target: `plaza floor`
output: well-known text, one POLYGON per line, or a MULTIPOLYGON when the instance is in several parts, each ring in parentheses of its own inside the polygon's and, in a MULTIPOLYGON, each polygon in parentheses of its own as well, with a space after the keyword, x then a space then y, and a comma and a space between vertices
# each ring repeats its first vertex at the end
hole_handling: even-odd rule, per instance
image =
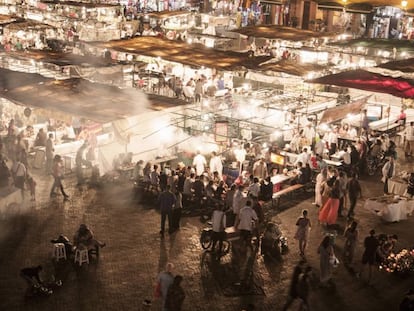
MULTIPOLYGON (((210 262, 208 254, 204 254, 199 243, 200 231, 204 226, 197 217, 183 217, 180 230, 162 240, 159 235, 160 216, 150 201, 135 202, 132 195, 132 185, 128 183, 106 183, 99 189, 77 188, 73 177, 66 178, 65 183, 71 199, 65 203, 61 196, 49 200, 49 190, 53 179, 34 170, 38 183, 37 202, 25 201, 23 206, 11 209, 0 219, 0 310, 161 310, 160 303, 152 297, 154 282, 157 274, 169 261, 174 263, 176 272, 184 277, 183 286, 187 295, 182 310, 241 310, 252 303, 256 310, 281 310, 287 298, 291 274, 299 259, 298 247, 294 237, 296 219, 304 208, 308 209, 313 224, 307 251, 307 260, 317 278, 319 270, 319 260, 317 248, 327 230, 317 223, 317 208, 311 204, 313 197, 298 197, 281 204, 281 209, 274 213, 273 221, 278 222, 289 241, 290 250, 279 262, 265 262, 260 255, 255 261, 253 272, 254 287, 247 292, 237 288, 241 272, 236 270, 231 253, 223 258, 220 264, 210 262), (81 223, 86 223, 92 228, 96 236, 108 245, 101 251, 100 259, 80 268, 70 263, 53 264, 51 239, 62 233, 71 238, 81 223), (56 274, 64 284, 48 297, 24 299, 26 284, 19 276, 19 271, 22 267, 41 264, 45 267, 45 276, 56 274), (152 306, 148 307, 141 304, 144 299, 152 300, 152 306)), ((310 297, 311 310, 354 310, 397 310, 404 293, 410 288, 414 288, 414 277, 392 274, 381 271, 375 272, 373 285, 368 285, 364 278, 359 279, 342 264, 334 272, 335 288, 320 288, 317 281, 312 282, 310 297)), ((377 216, 363 209, 363 200, 357 205, 356 216, 360 225, 360 236, 356 257, 359 262, 363 248, 361 243, 372 227, 379 233, 398 234, 398 248, 412 247, 414 243, 414 216, 397 223, 385 223, 377 216)), ((382 185, 378 176, 362 181, 364 198, 382 194, 382 185)), ((336 252, 340 260, 344 240, 341 236, 346 220, 342 217, 338 222, 338 236, 336 240, 336 252)), ((412 163, 401 160, 402 165, 412 169, 412 163)), ((296 302, 290 310, 298 310, 296 302)))

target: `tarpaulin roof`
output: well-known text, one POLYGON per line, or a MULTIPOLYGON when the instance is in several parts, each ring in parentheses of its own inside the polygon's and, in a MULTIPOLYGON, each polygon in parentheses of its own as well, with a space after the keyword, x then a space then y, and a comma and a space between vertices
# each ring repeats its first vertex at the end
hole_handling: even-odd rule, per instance
MULTIPOLYGON (((346 3, 345 7, 359 5, 368 5, 374 7, 390 6, 402 8, 401 4, 402 0, 368 0, 370 1, 364 0, 347 0, 345 3, 346 3)), ((412 1, 407 1, 407 9, 411 9, 414 8, 414 2, 412 1)), ((337 1, 331 1, 337 3, 344 6, 344 1, 339 0, 337 1)), ((326 2, 326 0, 317 0, 316 3, 321 3, 326 2)))
POLYGON ((360 89, 373 92, 386 93, 403 98, 414 98, 414 80, 382 75, 378 73, 370 72, 362 69, 358 69, 325 76, 315 79, 306 81, 306 82, 340 86, 345 87, 360 89))
POLYGON ((255 68, 261 63, 271 58, 270 56, 248 57, 248 53, 240 53, 228 51, 225 52, 216 50, 197 44, 190 45, 184 42, 168 40, 157 37, 137 37, 127 40, 118 40, 106 42, 95 42, 93 45, 126 53, 154 57, 159 57, 165 60, 199 68, 203 66, 209 68, 213 68, 221 70, 233 70, 245 68, 255 68))
POLYGON ((77 65, 99 67, 103 67, 110 66, 118 64, 110 59, 94 56, 85 56, 62 52, 56 52, 48 50, 27 50, 23 52, 16 51, 7 53, 7 55, 14 57, 30 58, 35 60, 53 64, 60 66, 77 65))
POLYGON ((283 72, 291 75, 300 76, 304 76, 313 71, 322 71, 328 67, 316 64, 302 64, 289 60, 282 60, 277 62, 270 62, 262 64, 258 67, 258 70, 266 72, 267 71, 279 72, 283 72))
POLYGON ((380 49, 386 49, 391 50, 396 47, 399 50, 414 50, 414 41, 410 40, 385 39, 369 39, 359 38, 357 39, 353 39, 344 41, 327 43, 330 45, 346 47, 360 47, 380 49))
POLYGON ((320 123, 329 123, 344 119, 346 118, 348 114, 356 114, 360 113, 363 107, 366 103, 370 96, 365 97, 347 104, 342 105, 329 108, 323 112, 323 114, 320 120, 320 123))
POLYGON ((324 32, 316 32, 308 30, 304 30, 291 27, 282 26, 276 25, 262 25, 258 26, 249 26, 238 29, 232 31, 241 34, 251 37, 273 39, 279 39, 293 41, 306 41, 315 38, 326 37, 332 35, 332 34, 324 32))
POLYGON ((414 73, 414 58, 410 58, 408 59, 393 61, 389 62, 378 65, 377 67, 393 70, 409 73, 414 73))
POLYGON ((68 79, 66 80, 55 80, 32 84, 29 84, 0 92, 0 96, 19 104, 35 108, 41 108, 78 116, 101 123, 105 123, 141 113, 150 110, 145 95, 136 89, 121 89, 117 87, 99 84, 80 79, 68 79))
POLYGON ((0 91, 8 90, 13 89, 18 87, 32 84, 43 83, 51 80, 39 74, 26 73, 13 71, 8 69, 0 68, 0 91))

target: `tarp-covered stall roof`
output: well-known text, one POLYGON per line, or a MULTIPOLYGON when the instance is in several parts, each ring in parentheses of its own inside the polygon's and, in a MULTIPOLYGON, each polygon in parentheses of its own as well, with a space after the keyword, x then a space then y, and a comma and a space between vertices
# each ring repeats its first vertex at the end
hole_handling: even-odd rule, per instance
POLYGON ((7 55, 17 58, 21 57, 33 59, 37 61, 54 64, 59 66, 80 65, 84 66, 103 67, 109 66, 116 65, 116 63, 110 59, 105 58, 101 57, 91 56, 85 56, 62 52, 55 52, 48 50, 27 50, 23 52, 16 51, 7 53, 7 55))
MULTIPOLYGON (((359 6, 368 5, 369 5, 373 7, 392 6, 402 8, 402 1, 400 0, 349 0, 345 1, 337 0, 338 1, 333 1, 331 2, 338 3, 338 5, 344 5, 345 3, 345 7, 351 6, 351 8, 356 6, 355 5, 359 6)), ((405 8, 410 9, 414 8, 414 2, 412 1, 407 1, 407 7, 405 8)), ((327 1, 328 0, 318 0, 315 2, 319 3, 323 3, 327 1)))
POLYGON ((292 75, 303 77, 310 73, 310 72, 321 71, 328 67, 316 64, 301 64, 297 62, 289 60, 282 60, 277 62, 270 62, 263 64, 258 67, 258 70, 265 72, 271 71, 274 72, 281 72, 286 73, 292 75))
POLYGON ((120 40, 105 42, 98 42, 94 43, 95 46, 114 50, 126 53, 154 57, 159 57, 165 60, 199 68, 203 66, 209 68, 214 68, 220 70, 235 70, 243 68, 256 68, 261 63, 271 58, 270 56, 258 57, 248 57, 248 53, 224 52, 215 50, 196 44, 190 45, 186 43, 168 40, 155 37, 138 37, 128 40, 120 40))
POLYGON ((315 32, 308 30, 304 30, 290 27, 275 25, 261 25, 259 26, 249 26, 233 31, 250 37, 262 38, 273 39, 277 39, 293 41, 305 41, 309 40, 313 38, 318 38, 330 36, 332 34, 320 32, 315 32))
POLYGON ((357 70, 352 70, 330 75, 306 81, 312 83, 316 83, 328 85, 334 85, 365 90, 373 92, 386 93, 403 98, 414 98, 414 80, 382 75, 378 73, 374 73, 369 71, 359 69, 357 70))
POLYGON ((370 96, 367 96, 363 98, 347 104, 342 105, 329 108, 323 112, 323 114, 320 120, 320 123, 330 123, 338 121, 344 119, 349 115, 347 114, 356 114, 360 113, 362 109, 367 102, 370 96))
POLYGON ((411 58, 402 60, 394 61, 393 61, 381 64, 376 67, 378 67, 395 71, 398 71, 406 73, 414 73, 414 58, 411 58))
POLYGON ((27 84, 22 86, 0 92, 0 96, 18 104, 36 108, 40 108, 60 112, 85 118, 100 123, 107 123, 112 121, 141 113, 149 110, 146 97, 139 91, 135 89, 121 89, 116 87, 89 82, 81 79, 68 79, 66 80, 54 80, 31 84, 27 84))
POLYGON ((6 69, 0 68, 0 93, 6 90, 10 90, 21 86, 46 82, 51 80, 39 74, 26 73, 13 71, 6 69))

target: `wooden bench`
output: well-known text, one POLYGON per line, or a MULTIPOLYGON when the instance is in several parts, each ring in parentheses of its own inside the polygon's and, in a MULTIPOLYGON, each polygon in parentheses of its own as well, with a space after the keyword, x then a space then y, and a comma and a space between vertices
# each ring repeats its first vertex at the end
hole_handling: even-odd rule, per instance
POLYGON ((297 184, 290 186, 277 192, 272 195, 272 206, 273 208, 276 200, 276 208, 278 208, 280 203, 280 198, 283 196, 291 194, 304 187, 304 185, 302 184, 297 184))

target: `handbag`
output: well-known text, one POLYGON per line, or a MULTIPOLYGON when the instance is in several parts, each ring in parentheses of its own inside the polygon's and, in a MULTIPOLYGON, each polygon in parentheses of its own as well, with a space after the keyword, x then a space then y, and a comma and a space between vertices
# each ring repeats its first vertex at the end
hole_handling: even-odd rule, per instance
POLYGON ((339 266, 340 262, 337 257, 333 254, 334 255, 331 255, 329 260, 330 264, 333 268, 337 268, 339 266))
POLYGON ((161 282, 158 281, 155 287, 154 292, 154 297, 156 298, 160 298, 162 294, 161 291, 161 282))

